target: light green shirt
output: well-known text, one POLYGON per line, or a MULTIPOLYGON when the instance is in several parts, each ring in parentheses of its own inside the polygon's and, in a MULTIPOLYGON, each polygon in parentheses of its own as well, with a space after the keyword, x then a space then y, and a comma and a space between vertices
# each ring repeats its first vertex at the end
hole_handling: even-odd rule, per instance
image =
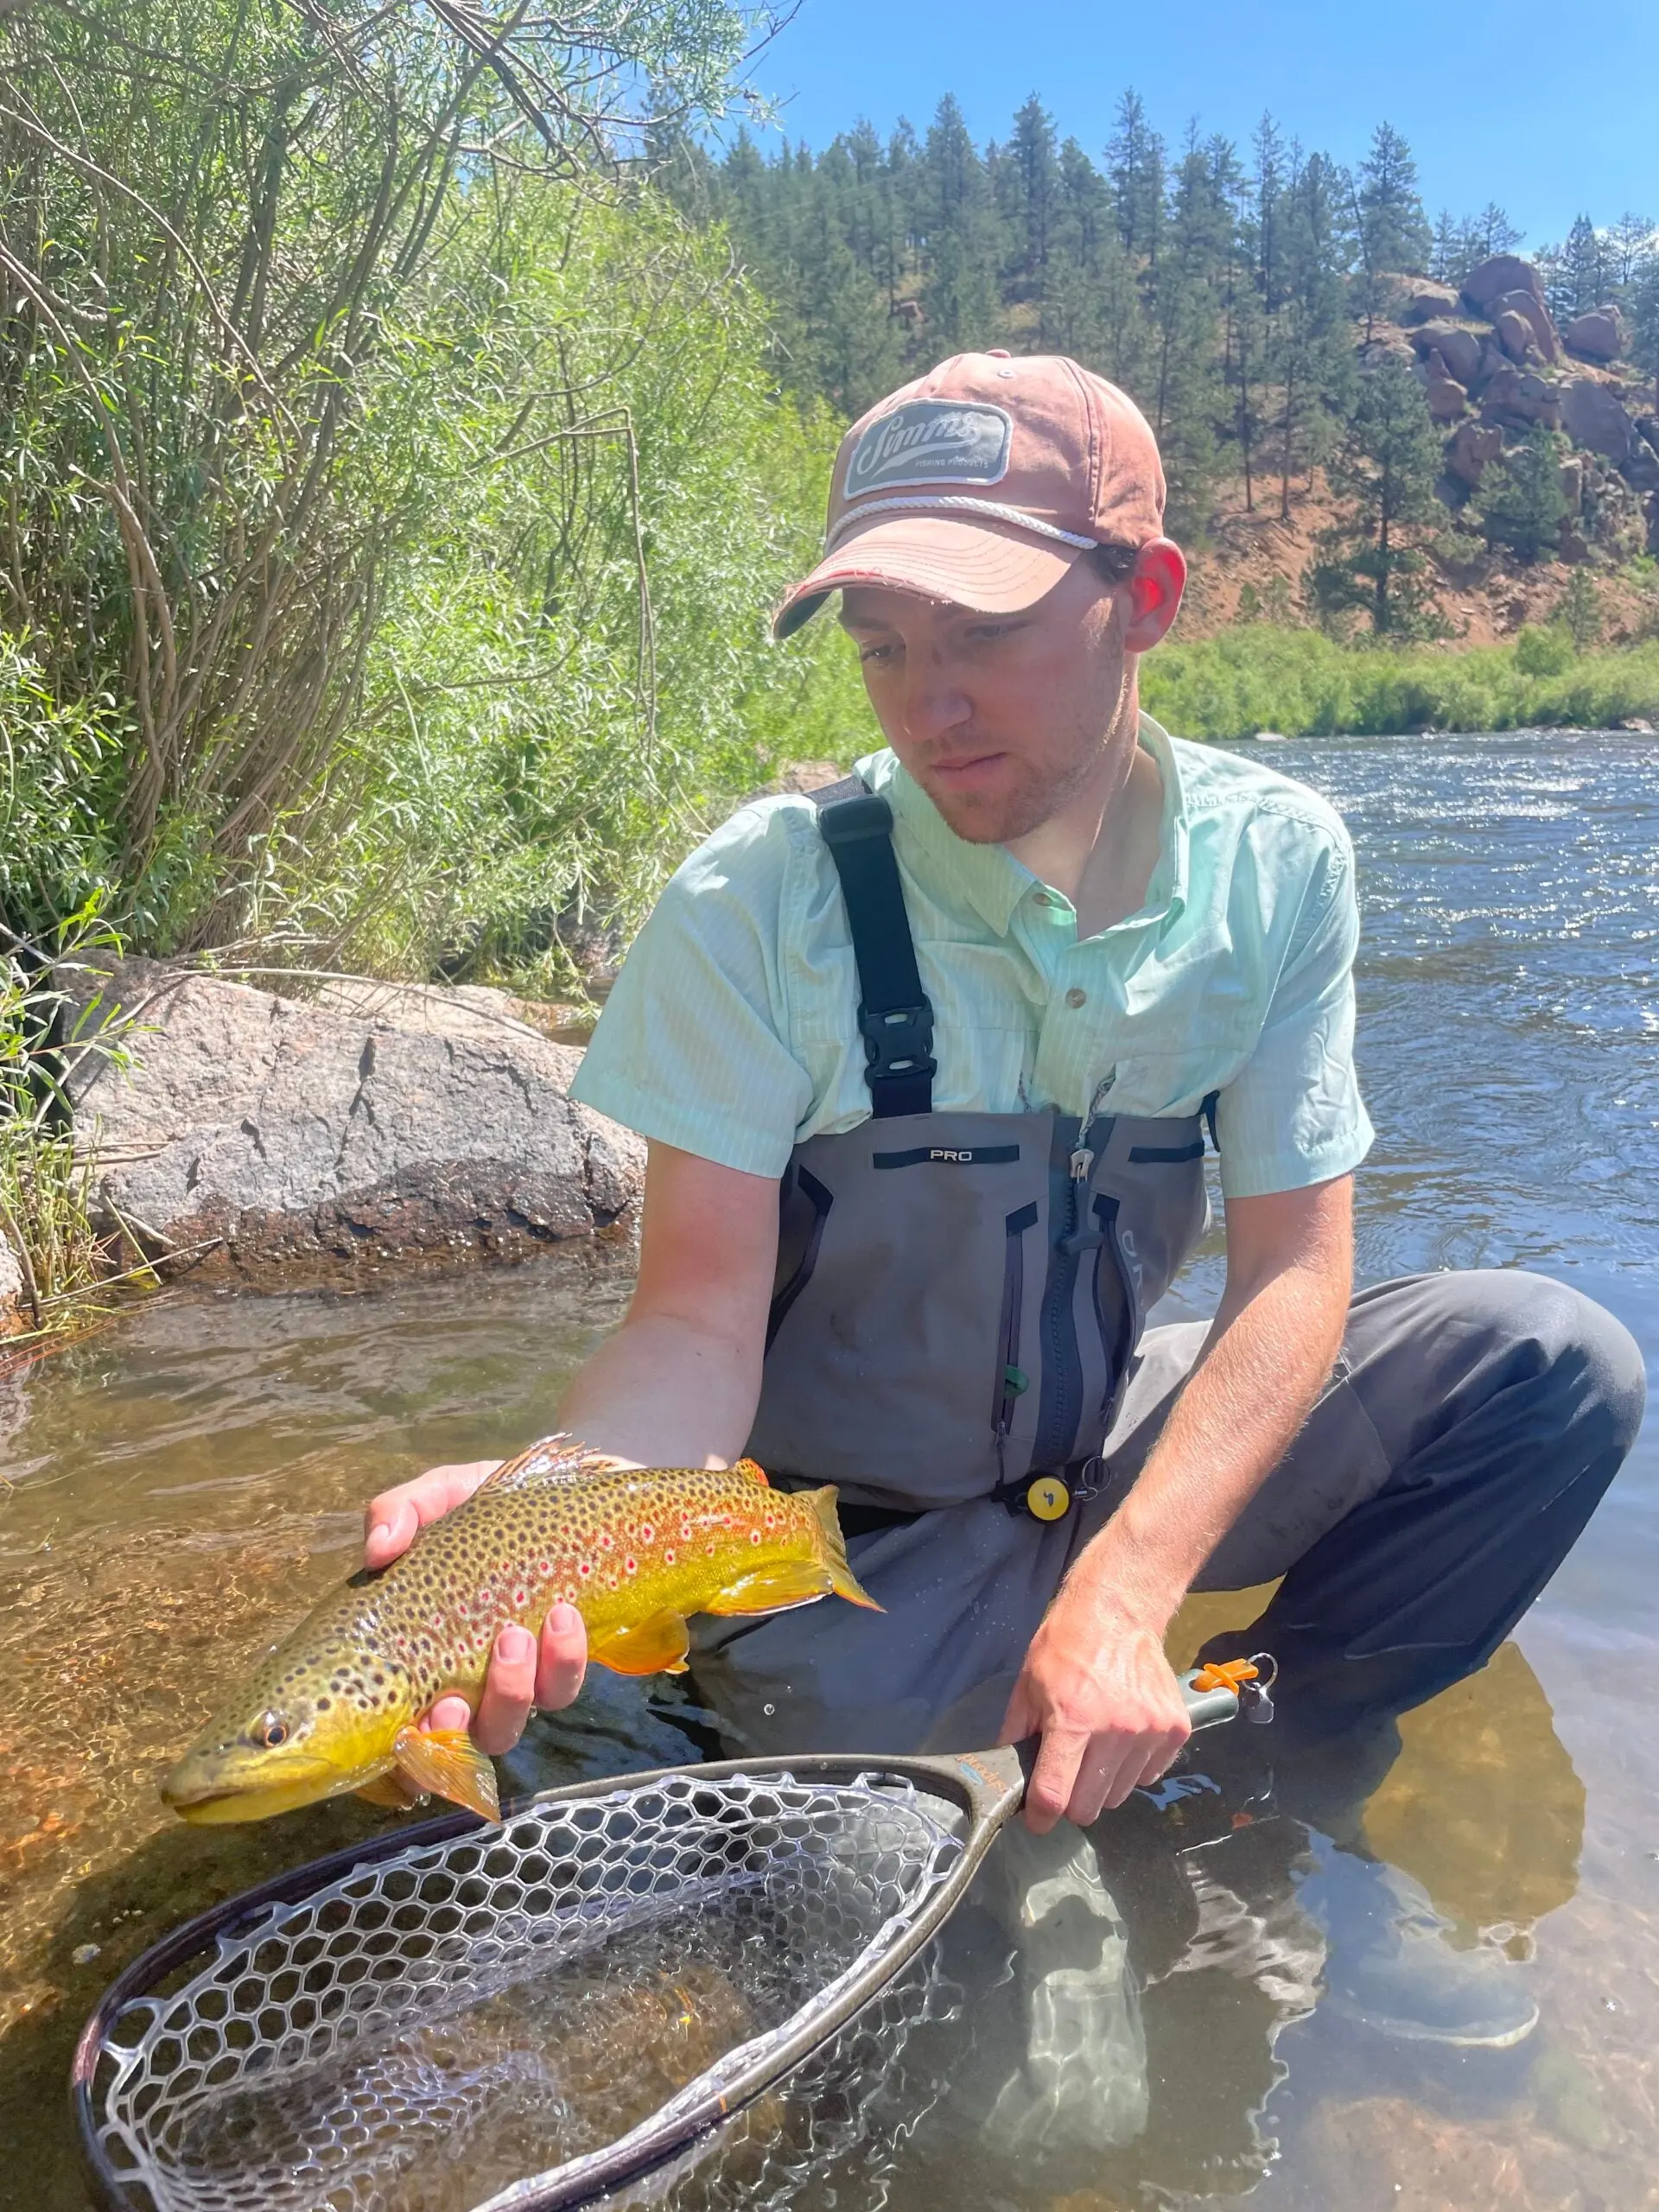
MULTIPOLYGON (((1143 715, 1139 736, 1163 779, 1160 851, 1141 910, 1082 940, 1071 904, 1001 847, 958 839, 890 752, 872 754, 860 772, 893 805, 895 846, 925 991, 934 1009, 935 1109, 1002 1113, 1047 1107, 1154 1116, 1189 1115, 1216 1091, 1223 1190, 1231 1197, 1297 1189, 1348 1172, 1363 1158, 1373 1137, 1354 1074, 1352 963, 1358 932, 1351 846, 1338 817, 1319 796, 1251 759, 1176 740, 1143 715)), ((575 1097, 640 1134, 734 1168, 778 1177, 798 1141, 855 1128, 869 1112, 855 968, 839 883, 808 798, 782 795, 747 804, 694 852, 671 880, 626 960, 573 1087, 575 1097)))

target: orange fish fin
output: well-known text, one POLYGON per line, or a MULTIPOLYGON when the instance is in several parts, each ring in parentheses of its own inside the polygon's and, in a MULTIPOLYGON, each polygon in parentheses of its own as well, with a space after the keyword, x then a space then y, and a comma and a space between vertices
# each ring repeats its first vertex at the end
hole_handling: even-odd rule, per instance
POLYGON ((601 1640, 589 1644, 588 1658, 621 1675, 644 1676, 660 1672, 680 1673, 686 1671, 689 1631, 683 1616, 666 1609, 632 1626, 618 1629, 601 1640))
POLYGON ((837 1490, 833 1484, 796 1494, 813 1512, 821 1536, 823 1558, 831 1589, 836 1594, 861 1607, 880 1611, 885 1610, 864 1591, 851 1571, 836 1511, 837 1490))
POLYGON ((421 1730, 407 1726, 398 1732, 393 1745, 397 1770, 417 1792, 435 1794, 464 1807, 494 1822, 501 1818, 496 1778, 491 1762, 464 1730, 421 1730))
POLYGON ((501 1463, 480 1488, 504 1491, 583 1479, 589 1477, 622 1471, 627 1463, 591 1451, 581 1440, 562 1432, 538 1440, 513 1458, 501 1463))
POLYGON ((768 1478, 762 1468, 753 1460, 746 1457, 734 1463, 731 1470, 733 1473, 747 1477, 764 1486, 770 1487, 768 1478))
POLYGON ((375 1806, 403 1810, 409 1809, 411 1801, 410 1790, 399 1779, 397 1772, 393 1771, 359 1788, 353 1794, 361 1800, 375 1806))
POLYGON ((747 1615, 785 1610, 812 1602, 830 1593, 831 1584, 828 1568, 815 1560, 779 1560, 758 1567, 705 1602, 703 1610, 715 1615, 747 1615))

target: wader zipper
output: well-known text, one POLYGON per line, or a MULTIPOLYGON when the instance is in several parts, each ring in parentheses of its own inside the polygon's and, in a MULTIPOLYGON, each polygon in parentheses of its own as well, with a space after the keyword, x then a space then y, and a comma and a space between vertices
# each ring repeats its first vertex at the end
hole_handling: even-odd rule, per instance
POLYGON ((1092 1160, 1074 1140, 1065 1154, 1067 1166, 1063 1198, 1058 1194, 1058 1233, 1052 1236, 1040 1323, 1044 1357, 1044 1384, 1039 1425, 1030 1464, 1036 1469, 1056 1470, 1071 1459, 1082 1408, 1082 1371, 1076 1333, 1074 1303, 1078 1256, 1070 1245, 1077 1228, 1079 1179, 1076 1168, 1079 1160, 1092 1160))
POLYGON ((997 1347, 1000 1365, 993 1400, 993 1423, 1000 1478, 1006 1478, 1005 1452, 1018 1397, 1028 1388, 1028 1379, 1018 1363, 1024 1299, 1024 1233, 1037 1224, 1039 1211, 1034 1202, 1007 1217, 1005 1223, 1005 1264, 997 1347))
POLYGON ((1111 1380, 1101 1408, 1102 1437, 1109 1434, 1128 1381, 1129 1362, 1139 1334, 1136 1325, 1136 1300, 1128 1266, 1122 1252, 1117 1236, 1118 1201, 1103 1195, 1095 1198, 1093 1211, 1101 1230, 1101 1249, 1109 1253, 1123 1295, 1123 1313, 1116 1345, 1106 1344, 1106 1319, 1100 1300, 1098 1250, 1094 1286, 1094 1304, 1096 1321, 1111 1380))

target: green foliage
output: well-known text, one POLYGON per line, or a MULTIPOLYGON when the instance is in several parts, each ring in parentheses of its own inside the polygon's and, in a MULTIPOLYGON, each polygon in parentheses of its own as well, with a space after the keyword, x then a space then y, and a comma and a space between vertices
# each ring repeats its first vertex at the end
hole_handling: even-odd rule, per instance
POLYGON ((1504 454, 1500 464, 1484 472, 1479 495, 1480 519, 1490 543, 1507 547, 1524 563, 1531 564, 1554 549, 1569 508, 1561 484, 1561 466, 1568 448, 1560 435, 1535 424, 1524 440, 1504 454))
POLYGON ((1574 653, 1588 653, 1600 639, 1604 627, 1604 614, 1596 585, 1588 570, 1582 566, 1573 567, 1554 618, 1570 639, 1574 653))
POLYGON ((1563 674, 1572 664, 1575 657, 1573 640, 1562 629, 1527 626, 1518 632, 1512 644, 1516 670, 1529 677, 1553 677, 1563 674))
POLYGON ((12 638, 0 632, 0 924, 19 937, 32 938, 111 886, 119 868, 110 823, 118 806, 122 736, 107 694, 61 702, 54 697, 36 661, 12 638))
POLYGON ((754 12, 689 0, 518 17, 488 50, 418 0, 296 10, 282 0, 41 3, 0 16, 0 729, 13 757, 0 824, 0 897, 20 927, 71 911, 98 886, 139 949, 190 950, 276 929, 336 961, 354 956, 423 973, 445 949, 550 939, 563 912, 598 895, 628 907, 672 842, 753 781, 791 713, 825 718, 811 695, 824 647, 774 658, 764 644, 764 609, 806 551, 834 428, 772 392, 760 312, 718 238, 694 232, 620 162, 645 123, 685 126, 721 100, 754 12))
POLYGON ((1269 728, 1288 734, 1389 734, 1431 728, 1474 730, 1535 727, 1605 728, 1635 718, 1659 721, 1659 641, 1631 651, 1574 657, 1560 632, 1534 631, 1509 645, 1463 651, 1346 649, 1316 632, 1283 630, 1256 624, 1200 641, 1165 644, 1141 663, 1141 696, 1147 710, 1178 734, 1230 740, 1269 728), (1523 666, 1540 652, 1528 639, 1544 640, 1546 666, 1523 666))
POLYGON ((247 917, 264 929, 294 919, 377 972, 425 973, 435 958, 462 957, 470 969, 518 967, 545 949, 549 986, 571 984, 560 947, 593 918, 626 931, 689 842, 767 773, 772 759, 848 749, 838 728, 850 705, 838 634, 819 625, 787 652, 766 643, 766 611, 814 554, 836 426, 772 397, 758 306, 728 275, 722 246, 646 195, 612 206, 584 194, 532 194, 504 227, 494 286, 450 296, 451 329, 429 324, 423 346, 444 368, 440 392, 411 391, 398 404, 435 498, 425 542, 395 575, 364 670, 361 709, 334 759, 326 794, 267 840, 247 917), (523 439, 524 393, 554 379, 601 393, 606 404, 566 430, 523 439))
POLYGON ((1385 122, 1377 127, 1354 185, 1353 212, 1358 263, 1355 286, 1356 305, 1366 318, 1368 339, 1373 319, 1390 306, 1391 280, 1401 271, 1422 270, 1428 264, 1432 239, 1418 189, 1415 164, 1405 139, 1385 122))
POLYGON ((1562 321, 1608 302, 1621 307, 1632 332, 1631 359, 1649 375, 1659 374, 1659 222, 1652 214, 1630 211, 1609 226, 1599 228, 1586 213, 1577 217, 1565 242, 1542 247, 1535 256, 1553 314, 1562 321))
POLYGON ((1443 209, 1436 224, 1429 261, 1429 275, 1440 281, 1459 285, 1471 270, 1488 258, 1514 251, 1522 244, 1523 233, 1512 224, 1503 207, 1491 202, 1478 217, 1457 219, 1443 209))
POLYGON ((1377 638, 1430 635, 1435 626, 1433 591, 1427 556, 1445 518, 1434 489, 1441 461, 1441 447, 1418 384, 1402 361, 1389 353, 1366 372, 1345 440, 1327 467, 1329 481, 1340 504, 1339 519, 1321 535, 1305 582, 1309 599, 1326 625, 1340 634, 1349 615, 1363 613, 1377 638))
POLYGON ((119 940, 103 921, 96 895, 78 912, 36 938, 0 928, 0 1235, 19 1262, 31 1334, 48 1334, 82 1324, 97 1307, 96 1294, 117 1272, 152 1287, 156 1278, 137 1240, 119 1229, 112 1237, 101 1233, 94 1220, 92 1162, 69 1134, 66 1084, 88 1054, 126 1064, 122 1025, 109 1022, 87 963, 103 964, 121 950, 119 940), (138 1266, 127 1268, 118 1249, 124 1237, 138 1266))

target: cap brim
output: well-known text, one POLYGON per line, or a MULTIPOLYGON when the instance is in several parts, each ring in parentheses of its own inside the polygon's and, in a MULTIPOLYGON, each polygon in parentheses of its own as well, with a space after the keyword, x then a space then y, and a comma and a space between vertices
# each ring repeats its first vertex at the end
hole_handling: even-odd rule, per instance
POLYGON ((833 590, 865 585, 895 589, 985 613, 1018 613, 1036 603, 1058 583, 1083 551, 988 518, 968 520, 937 514, 913 513, 877 520, 848 531, 836 549, 792 588, 772 618, 772 635, 780 640, 802 626, 833 590))

